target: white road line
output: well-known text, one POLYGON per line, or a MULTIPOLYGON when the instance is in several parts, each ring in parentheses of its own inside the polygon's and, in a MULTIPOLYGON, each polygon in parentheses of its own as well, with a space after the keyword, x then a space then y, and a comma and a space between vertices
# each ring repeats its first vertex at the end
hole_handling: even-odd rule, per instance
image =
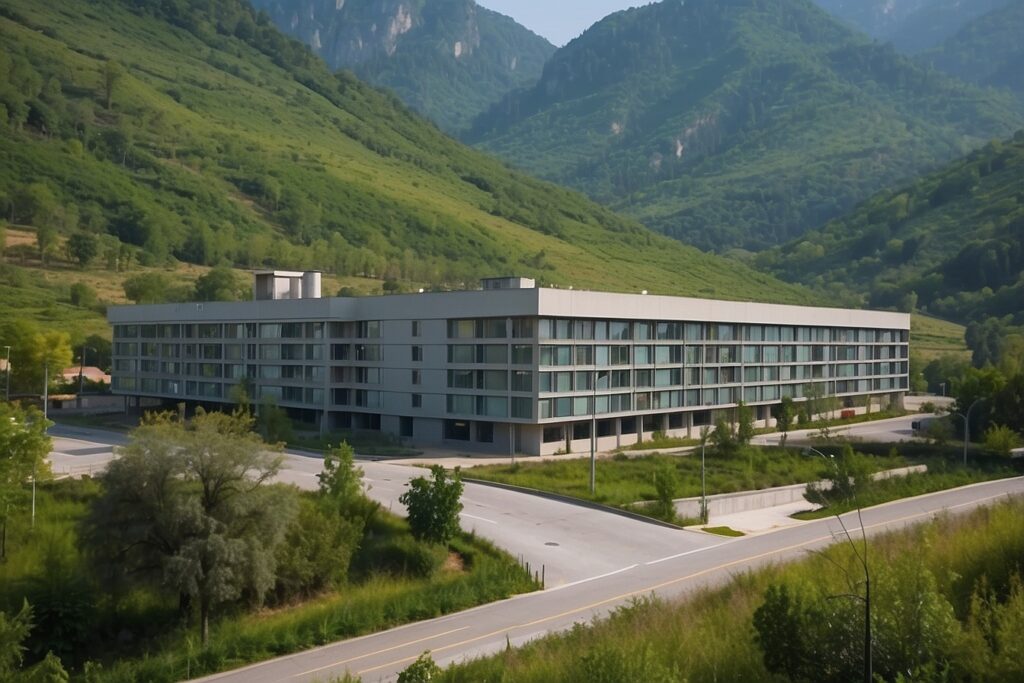
POLYGON ((459 516, 466 517, 485 522, 497 525, 499 523, 495 521, 463 512, 459 516))
POLYGON ((650 561, 645 563, 645 566, 650 566, 682 557, 706 551, 733 543, 734 541, 726 541, 714 545, 695 549, 688 551, 650 561))
POLYGON ((631 570, 639 566, 639 564, 634 564, 627 567, 596 576, 561 585, 550 589, 550 591, 558 590, 605 578, 631 570))

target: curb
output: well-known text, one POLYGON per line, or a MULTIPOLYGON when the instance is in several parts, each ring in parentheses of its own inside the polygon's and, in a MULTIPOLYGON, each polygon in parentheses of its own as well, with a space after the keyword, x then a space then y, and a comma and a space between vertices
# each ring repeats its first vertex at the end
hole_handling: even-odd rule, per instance
POLYGON ((676 530, 690 530, 685 527, 603 504, 560 494, 498 482, 470 478, 463 476, 462 481, 468 483, 483 485, 535 496, 570 504, 595 510, 614 514, 638 521, 676 530))

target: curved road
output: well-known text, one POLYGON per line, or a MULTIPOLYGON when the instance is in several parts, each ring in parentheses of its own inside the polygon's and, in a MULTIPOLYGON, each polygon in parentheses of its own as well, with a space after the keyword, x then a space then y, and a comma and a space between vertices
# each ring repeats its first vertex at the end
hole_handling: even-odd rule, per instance
MULTIPOLYGON (((367 681, 391 681, 426 649, 440 665, 490 653, 602 616, 634 597, 650 594, 671 598, 693 589, 721 583, 742 571, 776 561, 784 561, 835 542, 842 531, 834 518, 808 522, 760 535, 731 539, 660 527, 600 511, 518 493, 468 484, 464 496, 463 526, 495 541, 509 552, 546 569, 548 589, 443 617, 317 648, 201 679, 205 681, 252 683, 325 681, 349 671, 367 681)), ((980 484, 891 503, 862 511, 865 527, 869 534, 920 522, 943 512, 968 510, 1004 497, 1024 494, 1024 477, 980 484)), ((55 445, 51 458, 55 471, 77 466, 103 467, 120 435, 71 427, 54 427, 55 445)), ((372 497, 392 508, 408 480, 422 472, 415 468, 361 461, 372 497)), ((289 453, 280 478, 306 488, 314 488, 321 460, 289 453)), ((860 532, 856 513, 843 516, 850 533, 860 532)))

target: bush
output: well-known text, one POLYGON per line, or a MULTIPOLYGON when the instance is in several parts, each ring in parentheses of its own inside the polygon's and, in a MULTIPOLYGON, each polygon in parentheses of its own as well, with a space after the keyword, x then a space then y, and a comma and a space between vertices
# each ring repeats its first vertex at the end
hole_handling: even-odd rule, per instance
POLYGON ((1007 426, 994 424, 985 433, 984 441, 986 449, 1005 457, 1009 457, 1012 451, 1020 446, 1021 442, 1020 435, 1007 426))
POLYGON ((437 678, 441 675, 442 671, 430 656, 429 651, 426 651, 412 664, 398 675, 398 683, 427 683, 432 680, 437 678))
POLYGON ((399 536, 368 545, 361 559, 368 569, 378 572, 400 577, 419 578, 429 578, 441 568, 447 558, 447 550, 444 546, 420 542, 408 536, 399 536))
POLYGON ((97 295, 94 289, 87 284, 79 282, 76 282, 69 287, 69 298, 72 305, 84 308, 90 308, 94 307, 97 301, 97 295))
POLYGON ((419 540, 440 544, 447 544, 459 530, 459 514, 463 507, 460 499, 464 488, 458 467, 450 477, 444 468, 438 465, 431 466, 432 481, 422 476, 412 480, 407 491, 400 496, 399 501, 408 508, 408 519, 413 536, 419 540))

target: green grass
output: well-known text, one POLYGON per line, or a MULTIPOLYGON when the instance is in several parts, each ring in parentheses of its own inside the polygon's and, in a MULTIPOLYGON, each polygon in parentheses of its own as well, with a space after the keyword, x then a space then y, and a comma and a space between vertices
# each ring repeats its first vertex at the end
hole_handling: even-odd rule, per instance
POLYGON ((928 472, 911 473, 903 477, 895 477, 872 483, 866 490, 859 492, 853 500, 828 500, 827 506, 816 510, 797 513, 791 516, 797 519, 806 520, 818 519, 844 513, 859 508, 865 508, 907 498, 997 479, 1020 476, 1024 468, 1008 461, 991 458, 986 458, 979 462, 973 460, 966 468, 954 461, 937 459, 930 462, 928 472))
POLYGON ((701 530, 705 532, 726 537, 742 537, 746 535, 742 532, 726 526, 718 526, 716 527, 703 527, 701 530))
POLYGON ((965 326, 920 314, 914 314, 912 318, 911 339, 911 349, 926 362, 945 355, 957 355, 968 359, 970 354, 965 341, 965 326))
MULTIPOLYGON (((701 683, 725 681, 785 681, 767 671, 752 625, 754 611, 763 603, 768 585, 784 583, 806 597, 855 593, 846 582, 847 572, 857 572, 849 545, 840 542, 823 553, 806 556, 797 563, 740 574, 723 587, 700 590, 680 600, 640 598, 606 618, 483 658, 449 667, 439 680, 454 683, 589 683, 593 681, 686 681, 701 683)), ((909 579, 926 573, 935 580, 933 589, 954 620, 950 630, 953 643, 939 654, 954 667, 954 680, 1019 680, 1024 671, 1015 644, 1019 634, 1011 619, 1002 641, 1009 648, 1003 657, 989 657, 995 642, 980 636, 979 627, 1000 605, 1018 615, 1024 607, 1019 591, 1012 591, 1024 569, 1024 502, 1015 499, 965 515, 942 515, 924 524, 869 539, 879 669, 887 663, 885 643, 899 641, 920 622, 898 616, 913 589, 909 579), (976 589, 992 599, 975 603, 973 620, 968 618, 976 589), (1011 667, 1010 672, 997 674, 996 662, 1011 667)))
MULTIPOLYGON (((474 467, 463 471, 464 476, 532 488, 625 508, 636 502, 657 500, 653 477, 659 468, 668 464, 678 470, 680 485, 676 498, 695 497, 701 494, 699 453, 686 456, 647 456, 632 458, 621 456, 598 461, 596 467, 596 495, 591 495, 589 489, 589 459, 577 459, 474 467)), ((828 471, 820 459, 804 456, 799 451, 776 448, 750 448, 737 456, 723 457, 711 451, 706 459, 706 482, 708 495, 758 489, 815 481, 822 478, 828 471)), ((876 469, 881 470, 907 465, 903 458, 884 455, 872 459, 876 469)))
MULTIPOLYGON (((91 589, 95 608, 80 618, 87 623, 87 646, 79 657, 103 663, 96 681, 174 681, 217 671, 418 620, 427 619, 537 589, 537 584, 512 558, 489 543, 470 534, 460 534, 449 547, 459 561, 423 578, 385 574, 371 553, 350 570, 350 582, 334 592, 322 594, 304 603, 251 612, 238 605, 226 605, 212 624, 209 646, 199 647, 196 629, 186 630, 176 624, 176 598, 150 589, 138 589, 125 598, 115 614, 108 599, 91 589), (117 633, 132 635, 127 641, 117 638, 117 633)), ((44 559, 56 548, 77 577, 89 577, 88 565, 76 545, 77 525, 100 490, 98 482, 68 480, 39 485, 36 526, 30 530, 27 508, 19 511, 9 528, 9 560, 0 564, 0 609, 9 613, 17 609, 44 567, 44 559)), ((409 536, 407 522, 380 510, 371 527, 376 540, 409 536)))

